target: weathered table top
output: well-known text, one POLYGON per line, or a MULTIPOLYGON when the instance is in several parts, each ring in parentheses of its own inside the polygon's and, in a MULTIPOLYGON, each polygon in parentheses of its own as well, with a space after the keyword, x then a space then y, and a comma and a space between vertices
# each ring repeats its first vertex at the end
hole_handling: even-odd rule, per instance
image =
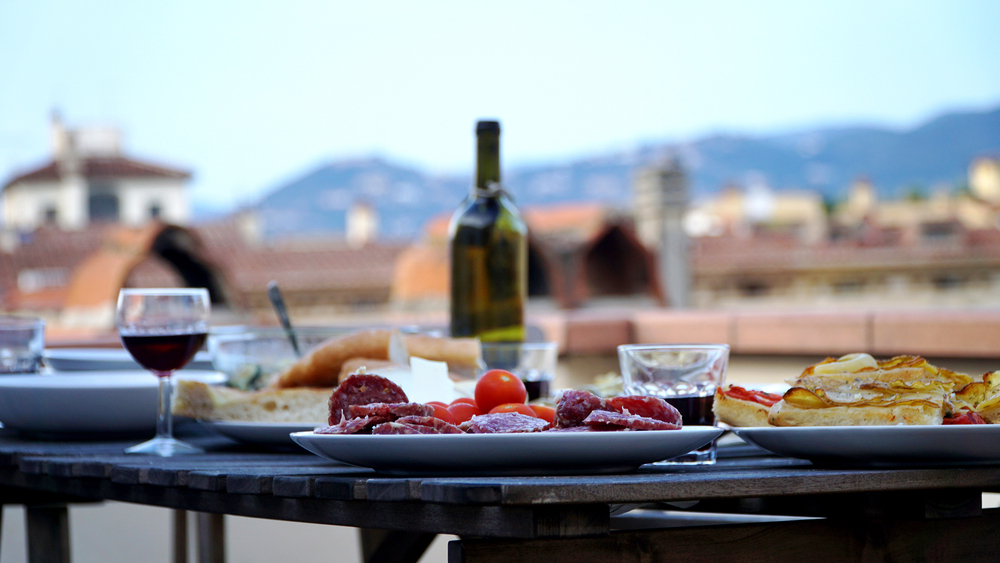
POLYGON ((455 534, 462 539, 449 544, 449 562, 538 561, 556 562, 667 560, 704 561, 879 561, 890 560, 995 561, 993 539, 1000 530, 1000 510, 983 510, 981 493, 1000 491, 1000 465, 874 468, 813 465, 806 461, 765 455, 749 446, 722 448, 717 465, 681 468, 649 465, 627 474, 498 477, 431 475, 394 476, 332 463, 307 453, 250 450, 226 439, 202 434, 184 438, 208 449, 204 455, 163 458, 123 455, 124 448, 136 440, 85 442, 30 439, 0 430, 0 504, 112 500, 202 512, 349 526, 361 529, 365 561, 416 561, 436 533, 455 534), (683 510, 682 524, 615 515, 636 506, 683 510), (731 515, 763 515, 822 516, 821 520, 742 522, 731 515), (725 512, 728 525, 691 526, 698 510, 704 516, 725 512))
POLYGON ((114 500, 201 511, 352 526, 488 537, 530 538, 557 535, 562 537, 606 533, 610 527, 607 507, 698 500, 706 508, 737 512, 778 510, 762 506, 760 498, 788 513, 827 515, 844 512, 843 494, 861 495, 869 500, 853 504, 869 511, 881 503, 899 505, 901 499, 918 493, 956 495, 1000 490, 1000 466, 874 468, 858 467, 819 467, 805 461, 771 456, 725 456, 714 466, 680 468, 645 466, 633 474, 496 477, 487 476, 381 475, 369 470, 334 464, 307 453, 250 451, 226 439, 203 435, 189 438, 210 450, 204 455, 165 458, 125 455, 121 451, 135 440, 105 442, 41 441, 0 433, 0 485, 17 490, 30 490, 90 499, 114 500), (746 499, 756 499, 751 511, 746 499), (557 531, 547 528, 559 522, 557 531))

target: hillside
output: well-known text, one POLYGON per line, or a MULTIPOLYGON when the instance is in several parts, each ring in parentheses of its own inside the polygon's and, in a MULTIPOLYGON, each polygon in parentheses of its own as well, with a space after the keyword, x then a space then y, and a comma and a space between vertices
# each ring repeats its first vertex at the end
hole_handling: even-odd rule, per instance
MULTIPOLYGON (((769 136, 716 135, 683 143, 646 146, 628 153, 601 155, 570 162, 506 170, 505 184, 521 206, 568 201, 598 201, 621 207, 629 206, 631 180, 636 169, 669 154, 677 155, 690 174, 693 197, 705 196, 728 184, 742 185, 759 178, 775 189, 814 189, 833 200, 843 197, 849 184, 859 176, 868 176, 884 199, 896 198, 915 189, 926 191, 941 184, 953 187, 964 183, 968 165, 975 156, 1000 152, 1000 107, 989 111, 945 114, 912 129, 900 131, 873 127, 832 128, 769 136)), ((325 164, 274 190, 257 205, 269 236, 344 232, 346 210, 358 199, 375 205, 379 212, 381 237, 405 240, 417 236, 425 222, 435 214, 451 212, 467 194, 470 177, 432 177, 420 171, 374 158, 325 164)))

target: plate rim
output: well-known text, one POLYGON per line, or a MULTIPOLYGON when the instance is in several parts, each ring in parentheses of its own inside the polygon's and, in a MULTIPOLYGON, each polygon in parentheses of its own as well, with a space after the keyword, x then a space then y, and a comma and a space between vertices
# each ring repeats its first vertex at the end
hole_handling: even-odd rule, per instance
POLYGON ((965 447, 957 444, 938 443, 947 446, 926 448, 927 441, 923 442, 920 450, 896 447, 885 448, 881 451, 873 451, 871 442, 852 444, 822 448, 810 443, 803 447, 798 441, 804 436, 823 436, 853 439, 864 437, 869 440, 873 436, 897 437, 911 439, 933 435, 945 436, 982 437, 1000 433, 1000 425, 986 424, 971 425, 913 425, 754 427, 732 428, 733 432, 743 440, 778 455, 799 459, 839 463, 865 463, 885 465, 905 465, 991 462, 1000 464, 1000 447, 982 449, 961 454, 965 447), (782 442, 781 436, 794 437, 792 441, 782 442), (951 450, 946 454, 941 452, 951 450))
MULTIPOLYGON (((308 446, 330 442, 346 445, 377 442, 388 445, 421 441, 425 443, 450 444, 465 442, 506 442, 520 445, 529 440, 540 441, 560 440, 565 446, 598 442, 602 447, 609 441, 626 441, 631 442, 651 440, 667 435, 691 434, 697 432, 704 441, 693 447, 698 448, 718 438, 725 430, 721 427, 691 425, 678 430, 642 431, 494 433, 490 434, 423 434, 419 435, 317 434, 313 431, 296 432, 289 434, 293 441, 304 449, 324 459, 388 473, 404 474, 409 473, 492 474, 510 474, 514 475, 535 474, 556 474, 565 472, 565 468, 559 469, 563 465, 544 462, 496 467, 490 467, 488 458, 470 467, 457 466, 451 469, 435 468, 418 463, 412 467, 413 460, 400 459, 387 463, 366 464, 320 453, 308 446)), ((591 464, 571 470, 575 473, 618 471, 629 468, 634 469, 644 464, 659 461, 666 458, 655 458, 636 463, 629 460, 603 462, 599 464, 591 464)), ((673 455, 680 455, 690 450, 684 450, 673 455)))

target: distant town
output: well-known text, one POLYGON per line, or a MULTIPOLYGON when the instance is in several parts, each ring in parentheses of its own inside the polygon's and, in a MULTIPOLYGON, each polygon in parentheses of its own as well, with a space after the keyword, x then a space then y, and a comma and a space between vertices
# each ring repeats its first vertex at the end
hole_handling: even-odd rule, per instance
MULTIPOLYGON (((1000 305, 1000 181, 1000 111, 943 118, 935 122, 941 154, 929 157, 923 130, 900 133, 884 159, 863 155, 847 166, 843 131, 766 141, 797 154, 801 183, 774 167, 785 158, 773 150, 726 178, 736 161, 716 164, 723 144, 745 161, 764 140, 708 139, 699 146, 667 146, 555 168, 512 172, 507 183, 529 225, 529 290, 532 310, 641 306, 705 309, 734 308, 947 306, 1000 305), (888 171, 884 161, 891 157, 916 169, 888 171), (962 124, 975 131, 976 145, 961 137, 962 124), (906 146, 921 147, 922 155, 897 155, 906 146)), ((131 156, 114 128, 73 127, 53 116, 51 159, 3 181, 0 241, 0 293, 5 311, 44 316, 56 334, 95 334, 112 330, 115 297, 121 287, 208 286, 220 317, 229 322, 274 322, 265 293, 268 281, 279 282, 296 318, 306 323, 446 314, 448 294, 447 220, 467 189, 463 180, 432 178, 377 160, 332 164, 278 189, 255 206, 208 220, 193 221, 188 190, 191 173, 131 156)))

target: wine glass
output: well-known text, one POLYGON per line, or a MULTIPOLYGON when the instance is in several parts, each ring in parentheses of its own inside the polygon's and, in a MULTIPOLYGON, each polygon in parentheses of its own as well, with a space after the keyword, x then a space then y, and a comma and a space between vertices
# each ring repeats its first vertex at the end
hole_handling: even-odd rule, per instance
POLYGON ((156 437, 148 441, 126 449, 126 453, 135 453, 171 456, 180 454, 201 453, 201 449, 173 438, 171 404, 173 372, 185 366, 202 346, 207 337, 210 308, 209 294, 205 288, 187 288, 183 289, 121 289, 118 300, 116 320, 118 330, 123 346, 140 365, 149 370, 159 378, 159 398, 156 437))

